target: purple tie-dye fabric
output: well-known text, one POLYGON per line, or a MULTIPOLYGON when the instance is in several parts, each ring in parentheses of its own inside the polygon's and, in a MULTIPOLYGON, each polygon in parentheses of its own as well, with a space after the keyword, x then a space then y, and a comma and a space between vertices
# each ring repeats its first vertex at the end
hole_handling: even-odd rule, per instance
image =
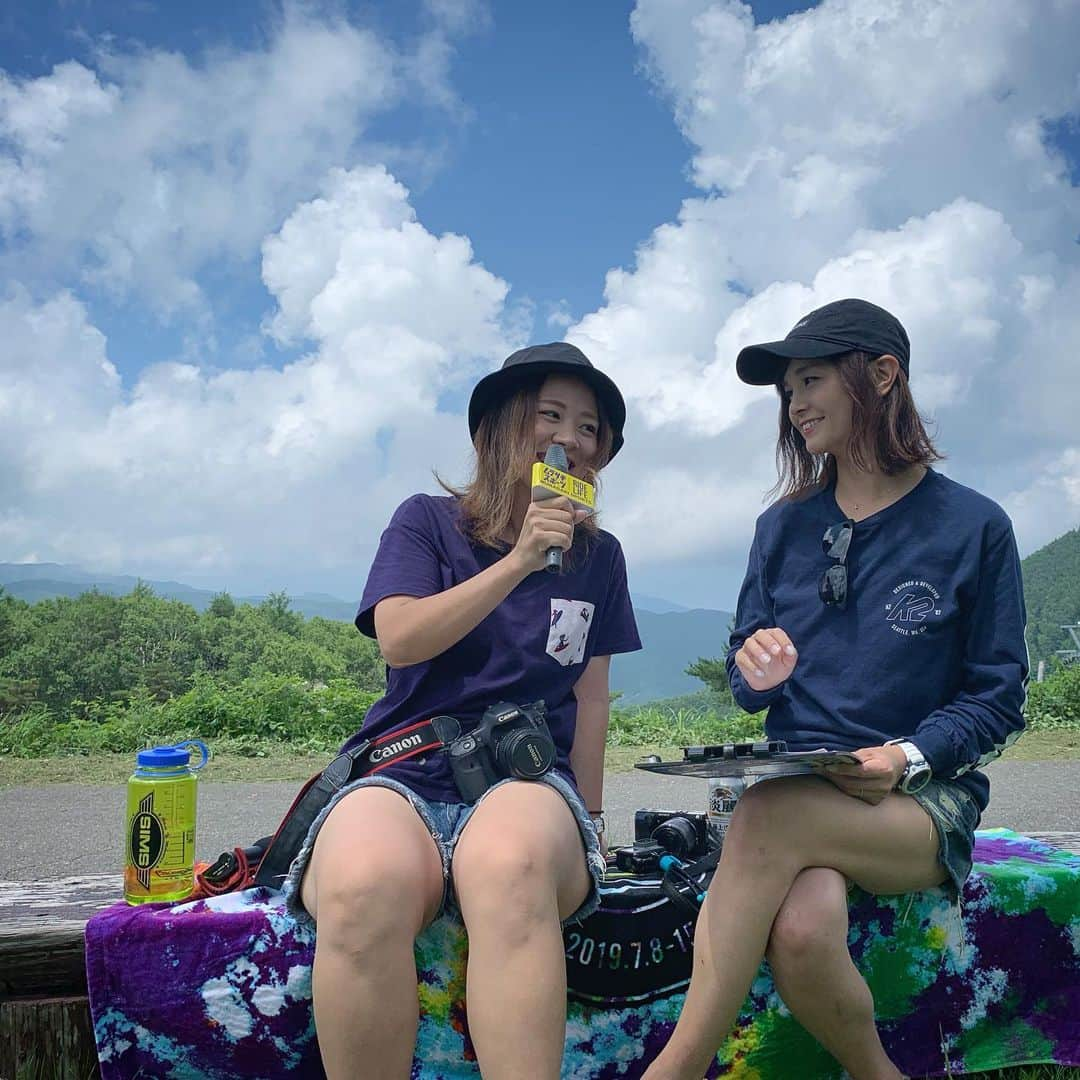
MULTIPOLYGON (((893 899, 854 894, 849 942, 854 959, 873 987, 883 1042, 898 1065, 911 1076, 952 1075, 1035 1062, 1080 1066, 1080 858, 1002 829, 977 834, 975 870, 965 889, 961 915, 939 889, 893 899)), ((87 927, 87 963, 91 1008, 104 1080, 150 1076, 183 1080, 322 1076, 311 1009, 312 934, 285 913, 278 893, 252 890, 207 901, 131 908, 121 902, 93 917, 87 927)), ((416 1080, 474 1080, 479 1074, 467 1034, 464 1000, 465 937, 460 925, 442 918, 416 943, 421 1016, 413 1074, 416 1080)), ((637 1078, 670 1034, 683 1000, 681 991, 644 1006, 597 1008, 570 1002, 563 1076, 580 1080, 637 1078)), ((721 1049, 709 1077, 841 1077, 841 1070, 788 1013, 762 966, 734 1033, 721 1049)))

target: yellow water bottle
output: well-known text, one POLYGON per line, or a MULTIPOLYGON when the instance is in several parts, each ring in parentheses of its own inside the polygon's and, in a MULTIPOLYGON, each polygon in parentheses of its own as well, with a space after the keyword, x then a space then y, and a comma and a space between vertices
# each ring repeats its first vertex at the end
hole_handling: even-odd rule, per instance
POLYGON ((197 772, 209 760, 209 749, 201 740, 192 739, 170 746, 160 746, 138 752, 136 770, 129 779, 127 789, 127 820, 124 895, 129 904, 175 901, 190 895, 194 885, 197 772), (198 764, 190 764, 192 747, 201 755, 198 764))

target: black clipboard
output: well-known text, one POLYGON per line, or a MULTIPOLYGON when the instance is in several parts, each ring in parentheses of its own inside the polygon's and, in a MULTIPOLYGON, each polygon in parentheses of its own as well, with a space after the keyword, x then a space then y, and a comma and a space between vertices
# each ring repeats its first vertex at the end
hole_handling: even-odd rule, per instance
POLYGON ((635 762, 635 768, 663 774, 707 778, 721 776, 752 775, 756 776, 789 775, 815 772, 827 765, 841 764, 858 765, 860 761, 851 753, 824 749, 809 751, 789 751, 785 742, 779 739, 765 742, 729 743, 706 746, 688 746, 683 748, 683 760, 661 762, 658 758, 635 762))

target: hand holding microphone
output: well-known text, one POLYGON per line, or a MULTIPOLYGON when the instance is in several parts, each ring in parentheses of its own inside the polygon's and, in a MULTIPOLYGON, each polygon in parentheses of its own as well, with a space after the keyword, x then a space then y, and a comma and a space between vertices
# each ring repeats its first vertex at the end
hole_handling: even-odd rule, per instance
POLYGON ((525 560, 527 573, 543 568, 556 574, 561 569, 563 552, 572 545, 574 524, 582 520, 593 511, 595 496, 593 486, 569 473, 565 448, 553 443, 548 449, 543 463, 538 462, 533 466, 532 483, 532 502, 527 511, 516 546, 520 556, 525 560))

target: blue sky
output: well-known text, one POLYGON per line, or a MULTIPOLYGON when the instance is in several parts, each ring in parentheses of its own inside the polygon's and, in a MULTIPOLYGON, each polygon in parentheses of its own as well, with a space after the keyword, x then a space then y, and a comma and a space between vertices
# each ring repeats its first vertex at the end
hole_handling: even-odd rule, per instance
MULTIPOLYGON (((671 216, 693 189, 684 174, 690 151, 667 106, 639 71, 640 53, 627 30, 632 4, 622 0, 591 4, 554 0, 542 4, 502 3, 474 10, 465 32, 455 38, 452 84, 461 104, 456 116, 421 102, 396 109, 377 119, 373 135, 416 152, 394 172, 410 189, 418 215, 432 232, 458 232, 470 237, 480 261, 512 283, 514 297, 535 304, 540 329, 556 310, 576 319, 600 305, 605 274, 612 265, 631 264, 635 245, 671 216)), ((39 4, 12 6, 0 23, 0 65, 10 74, 38 78, 72 57, 91 63, 98 43, 111 39, 117 47, 179 51, 197 64, 215 48, 257 48, 281 16, 276 5, 264 2, 184 4, 47 0, 39 4)), ((185 328, 163 326, 128 307, 100 301, 95 306, 110 339, 110 357, 125 374, 139 370, 151 341, 166 353, 180 349, 185 328)), ((229 269, 214 286, 221 347, 226 351, 254 329, 271 302, 258 279, 257 258, 229 269)), ((434 22, 421 3, 407 2, 334 5, 356 24, 369 26, 404 48, 434 22)), ((769 2, 753 4, 754 17, 764 22, 813 5, 769 2)))
POLYGON ((773 402, 730 378, 734 352, 748 340, 781 336, 802 312, 838 295, 864 295, 898 312, 912 334, 915 397, 937 425, 951 474, 1004 503, 1026 553, 1080 519, 1080 447, 1073 433, 1078 381, 1050 358, 1077 327, 1080 147, 1075 4, 1048 13, 1036 0, 989 12, 978 2, 843 0, 816 6, 705 0, 526 4, 452 0, 371 4, 68 2, 9 6, 0 16, 0 328, 7 341, 0 434, 0 561, 61 561, 245 592, 317 589, 354 597, 386 516, 409 491, 432 488, 431 466, 460 477, 468 455, 462 413, 472 381, 522 342, 569 337, 618 380, 631 405, 627 449, 605 480, 605 523, 624 540, 634 588, 692 606, 733 607, 755 516, 772 481, 773 402))

